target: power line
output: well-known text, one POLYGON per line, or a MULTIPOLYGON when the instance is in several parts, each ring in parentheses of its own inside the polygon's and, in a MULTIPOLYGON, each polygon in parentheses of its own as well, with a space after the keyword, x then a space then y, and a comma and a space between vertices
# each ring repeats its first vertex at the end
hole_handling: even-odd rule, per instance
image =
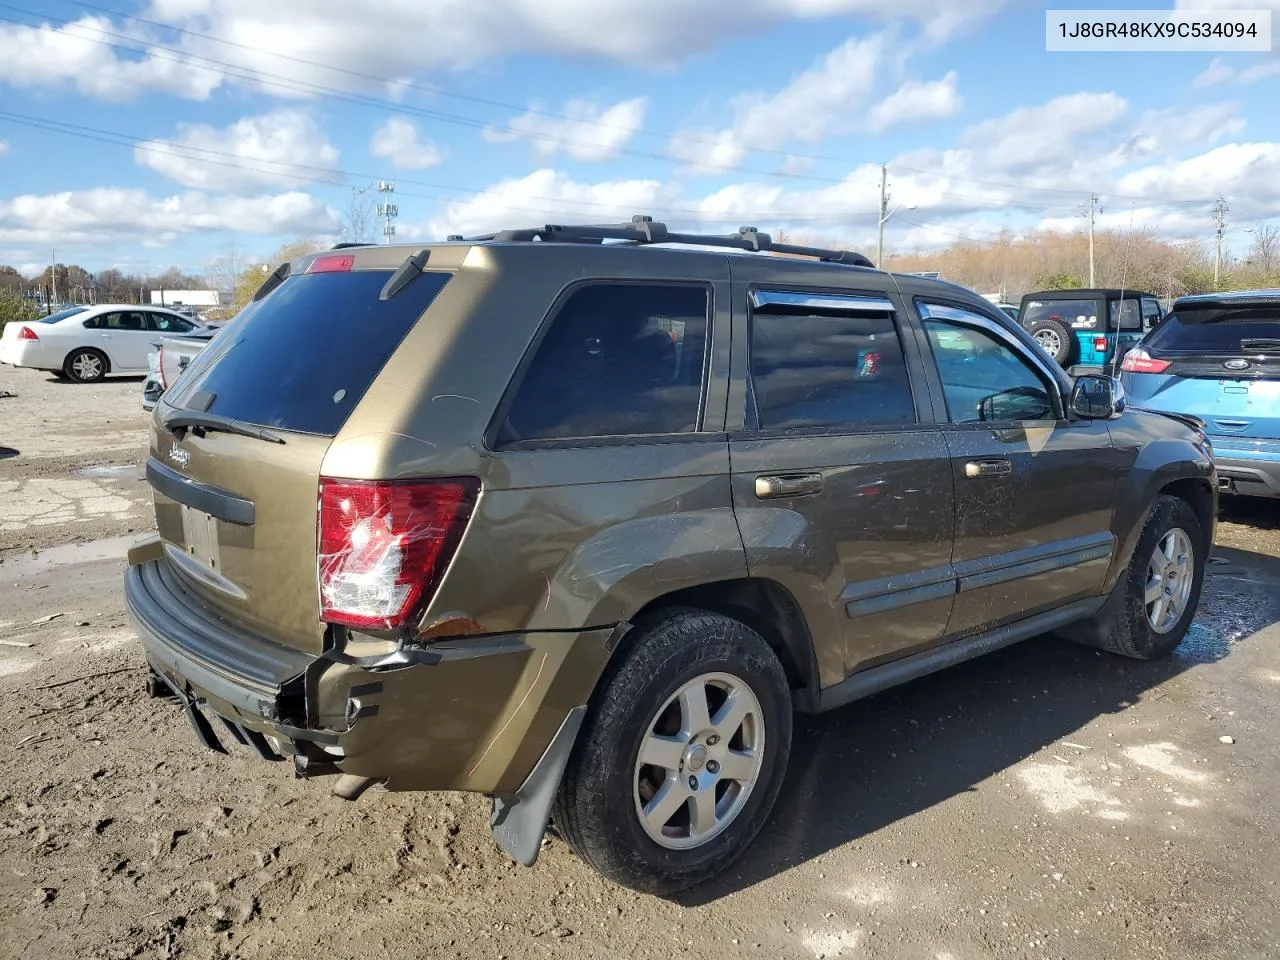
MULTIPOLYGON (((68 20, 62 20, 2 2, 0 7, 43 21, 90 30, 125 42, 113 43, 81 35, 81 39, 114 48, 156 55, 157 49, 178 55, 160 58, 179 63, 198 60, 234 72, 231 77, 318 96, 436 120, 477 129, 488 129, 493 125, 471 117, 420 108, 298 80, 157 44, 68 20)), ((625 131, 670 141, 712 146, 719 142, 687 135, 648 130, 529 108, 494 99, 459 94, 437 86, 402 81, 325 64, 216 37, 89 3, 81 3, 77 6, 234 48, 386 85, 396 85, 461 100, 602 128, 625 131)), ((1078 195, 1079 191, 1060 188, 1037 187, 941 173, 895 164, 895 170, 927 176, 991 186, 1024 193, 1078 195)), ((718 168, 726 172, 737 172, 766 177, 839 184, 847 183, 848 179, 732 165, 718 168)), ((861 166, 871 165, 872 161, 791 151, 743 143, 743 151, 861 166)), ((1201 204, 1210 201, 1114 195, 1115 199, 1126 199, 1162 205, 1201 204)), ((597 148, 598 144, 550 134, 539 134, 534 138, 563 145, 597 148)), ((672 160, 667 154, 619 146, 617 153, 651 159, 672 160)), ((1001 201, 981 197, 983 202, 1019 205, 1016 201, 1001 201)), ((0 20, 30 27, 35 25, 6 18, 0 20)))

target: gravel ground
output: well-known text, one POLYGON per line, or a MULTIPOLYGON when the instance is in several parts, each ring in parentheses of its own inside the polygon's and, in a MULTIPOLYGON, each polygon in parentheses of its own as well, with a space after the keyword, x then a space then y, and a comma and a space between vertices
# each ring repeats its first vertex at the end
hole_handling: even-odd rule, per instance
POLYGON ((798 726, 789 785, 759 842, 726 878, 674 901, 619 891, 586 869, 553 837, 532 870, 510 864, 488 838, 486 802, 475 797, 370 793, 354 804, 248 756, 218 757, 199 748, 177 709, 143 697, 141 656, 124 616, 119 587, 124 546, 150 526, 147 488, 140 478, 146 426, 137 380, 78 387, 3 367, 0 384, 0 453, 0 958, 15 957, 611 957, 1094 958, 1280 958, 1280 815, 1274 802, 1280 777, 1280 504, 1227 504, 1199 619, 1174 658, 1141 665, 1047 639, 1032 641, 798 726))

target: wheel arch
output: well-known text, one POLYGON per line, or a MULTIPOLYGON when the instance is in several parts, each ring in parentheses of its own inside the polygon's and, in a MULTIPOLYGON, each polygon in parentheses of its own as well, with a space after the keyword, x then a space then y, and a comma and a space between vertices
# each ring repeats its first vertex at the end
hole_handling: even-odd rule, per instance
MULTIPOLYGON (((628 620, 638 627, 665 612, 682 608, 692 608, 722 615, 740 621, 761 635, 778 656, 788 680, 796 707, 806 712, 816 710, 819 690, 817 664, 811 632, 799 604, 788 590, 778 582, 767 578, 744 577, 710 582, 671 591, 648 602, 628 620)), ((617 658, 626 644, 624 639, 612 656, 617 658)))

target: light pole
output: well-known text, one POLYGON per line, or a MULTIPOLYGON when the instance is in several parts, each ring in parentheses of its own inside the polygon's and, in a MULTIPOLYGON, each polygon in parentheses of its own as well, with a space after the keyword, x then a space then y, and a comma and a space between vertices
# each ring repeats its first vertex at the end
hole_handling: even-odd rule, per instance
POLYGON ((878 227, 877 255, 876 264, 878 268, 883 269, 884 247, 884 228, 889 219, 900 210, 914 210, 918 208, 916 204, 899 205, 890 210, 886 210, 887 202, 882 206, 879 218, 878 227))

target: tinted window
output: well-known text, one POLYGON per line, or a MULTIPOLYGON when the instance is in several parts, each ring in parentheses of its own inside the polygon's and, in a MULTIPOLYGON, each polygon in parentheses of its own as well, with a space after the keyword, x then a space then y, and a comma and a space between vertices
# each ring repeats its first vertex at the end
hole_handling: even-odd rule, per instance
POLYGON ((1058 299, 1041 301, 1033 300, 1028 302, 1021 318, 1021 322, 1028 327, 1035 322, 1048 319, 1057 320, 1072 329, 1096 329, 1098 324, 1098 310, 1096 301, 1084 299, 1078 300, 1058 299))
POLYGON ((442 273, 425 273, 389 301, 378 297, 390 275, 388 271, 358 271, 346 273, 323 273, 290 277, 272 294, 241 312, 197 358, 173 388, 172 403, 182 408, 196 392, 205 391, 214 396, 208 411, 258 425, 326 436, 335 435, 389 358, 450 277, 442 273))
POLYGON ((891 313, 812 315, 800 308, 788 312, 774 307, 756 311, 751 318, 750 368, 758 425, 761 430, 848 427, 853 429, 914 424, 916 417, 901 344, 891 313))
POLYGON ((190 321, 175 315, 156 312, 151 312, 148 316, 152 330, 160 332, 173 333, 183 333, 191 331, 195 325, 190 321))
POLYGON ((501 443, 532 440, 689 433, 697 429, 708 328, 709 294, 704 287, 637 284, 594 284, 574 290, 553 319, 521 381, 498 438, 501 443))
POLYGON ((143 313, 139 311, 123 311, 104 314, 98 318, 98 329, 124 332, 143 331, 147 329, 143 313))
POLYGON ((1109 302, 1110 329, 1131 332, 1143 330, 1143 324, 1138 300, 1126 299, 1122 301, 1114 300, 1109 302))
POLYGON ((1160 318, 1162 313, 1159 302, 1153 299, 1145 298, 1141 301, 1142 316, 1144 327, 1151 328, 1160 318))
MULTIPOLYGON (((922 305, 924 324, 943 386, 950 419, 954 423, 994 422, 1057 419, 1049 390, 1032 365, 998 337, 988 331, 951 320, 928 316, 929 308, 922 305)), ((951 313, 961 313, 953 308, 942 308, 951 313)))
POLYGON ((46 323, 56 323, 62 320, 85 312, 89 308, 85 307, 72 307, 52 314, 46 317, 40 318, 39 322, 46 323))
POLYGON ((1280 302, 1274 308, 1225 310, 1218 308, 1179 311, 1171 314, 1147 338, 1143 346, 1152 350, 1193 354, 1226 355, 1280 353, 1280 302))

